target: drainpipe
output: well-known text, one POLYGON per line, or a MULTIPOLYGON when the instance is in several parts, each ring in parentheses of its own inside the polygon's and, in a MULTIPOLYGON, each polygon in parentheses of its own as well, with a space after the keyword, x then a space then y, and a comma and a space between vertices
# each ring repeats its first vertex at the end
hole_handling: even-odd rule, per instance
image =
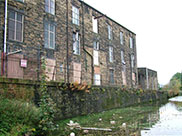
POLYGON ((94 72, 93 61, 93 57, 85 48, 85 40, 84 33, 85 35, 84 24, 84 10, 83 3, 84 5, 83 1, 81 1, 82 11, 82 28, 83 42, 83 50, 90 56, 91 60, 91 77, 92 75, 91 80, 92 85, 93 83, 94 72))
POLYGON ((5 58, 6 50, 7 46, 6 48, 7 44, 7 12, 8 4, 8 0, 5 0, 5 7, 4 5, 5 9, 4 22, 4 40, 3 47, 2 60, 1 64, 2 63, 1 75, 5 74, 4 73, 5 67, 5 60, 4 62, 5 58))
POLYGON ((69 15, 68 4, 68 0, 66 0, 67 11, 66 16, 66 32, 67 38, 66 42, 67 52, 67 83, 69 83, 69 40, 68 37, 69 39, 68 30, 68 24, 69 18, 68 20, 69 15))
POLYGON ((148 73, 148 69, 146 67, 146 77, 147 85, 147 89, 149 89, 149 80, 148 73))
POLYGON ((7 10, 8 0, 5 0, 5 12, 4 25, 4 45, 3 49, 4 55, 6 53, 6 49, 7 37, 6 39, 7 33, 7 10))

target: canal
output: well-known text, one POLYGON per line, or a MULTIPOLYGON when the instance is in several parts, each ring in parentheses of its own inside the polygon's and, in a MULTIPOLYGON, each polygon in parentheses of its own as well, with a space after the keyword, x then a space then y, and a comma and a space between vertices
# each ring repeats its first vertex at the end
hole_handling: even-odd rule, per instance
POLYGON ((103 128, 112 129, 112 131, 111 132, 105 131, 99 131, 95 130, 95 131, 90 130, 85 132, 81 130, 74 130, 74 132, 77 136, 112 136, 110 135, 119 136, 182 136, 182 96, 178 96, 168 100, 162 103, 160 102, 152 102, 133 106, 105 111, 100 113, 90 114, 86 116, 82 116, 76 117, 69 119, 62 120, 59 125, 60 125, 60 130, 58 135, 64 135, 64 136, 68 135, 73 131, 72 129, 70 130, 67 125, 70 121, 79 123, 80 126, 88 128, 103 128))
POLYGON ((147 118, 140 120, 139 127, 141 129, 140 134, 141 132, 141 136, 182 136, 182 96, 177 96, 179 97, 176 97, 169 99, 169 101, 165 104, 160 105, 157 111, 152 112, 147 115, 147 118))

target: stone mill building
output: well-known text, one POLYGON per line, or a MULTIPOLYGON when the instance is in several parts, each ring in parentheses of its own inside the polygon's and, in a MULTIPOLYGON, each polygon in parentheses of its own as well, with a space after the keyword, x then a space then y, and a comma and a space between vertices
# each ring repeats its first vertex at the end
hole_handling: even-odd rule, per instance
POLYGON ((113 85, 120 86, 137 87, 138 81, 136 47, 136 34, 131 31, 91 6, 80 0, 8 0, 7 4, 5 0, 0 0, 0 39, 1 65, 0 63, 1 71, 1 76, 5 76, 11 78, 19 78, 36 80, 40 73, 40 60, 43 56, 46 60, 46 73, 49 80, 84 83, 99 85, 113 85), (7 9, 7 15, 6 13, 5 6, 7 9))

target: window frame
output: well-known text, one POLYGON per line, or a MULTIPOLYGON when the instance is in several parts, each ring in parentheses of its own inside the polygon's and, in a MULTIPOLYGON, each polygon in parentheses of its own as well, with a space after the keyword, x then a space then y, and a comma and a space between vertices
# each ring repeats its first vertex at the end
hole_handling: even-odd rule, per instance
POLYGON ((92 16, 92 23, 93 27, 92 25, 93 29, 92 27, 94 33, 98 33, 98 19, 95 19, 95 16, 92 16))
POLYGON ((123 45, 124 39, 123 33, 124 32, 120 31, 120 44, 123 45))
POLYGON ((114 69, 109 69, 109 81, 112 85, 113 84, 115 83, 114 76, 114 69))
POLYGON ((14 20, 12 17, 11 19, 9 15, 8 20, 8 39, 11 40, 19 42, 23 42, 24 38, 23 34, 24 30, 24 15, 16 11, 12 10, 10 10, 9 13, 10 15, 10 12, 14 12, 14 20), (18 40, 17 37, 17 24, 20 23, 22 28, 21 32, 20 30, 21 34, 21 40, 18 40), (13 37, 15 38, 10 38, 10 29, 11 31, 10 26, 10 21, 13 21, 14 23, 14 27, 13 32, 14 30, 13 37), (21 14, 22 20, 20 21, 18 21, 18 17, 17 19, 19 13, 20 16, 21 14))
POLYGON ((55 15, 55 4, 55 0, 45 0, 45 12, 50 13, 50 14, 55 15), (51 6, 51 2, 53 2, 54 3, 54 7, 51 6), (53 13, 52 11, 53 8, 53 13), (47 2, 48 2, 48 3, 47 4, 47 2))
POLYGON ((135 60, 134 62, 135 58, 134 54, 131 54, 130 56, 131 64, 131 68, 134 68, 135 66, 135 60))
POLYGON ((111 40, 112 40, 112 29, 111 25, 108 24, 108 39, 111 40))
POLYGON ((73 5, 72 6, 72 23, 79 26, 80 24, 80 17, 79 8, 73 5), (76 11, 78 12, 75 12, 76 11))
POLYGON ((121 51, 121 62, 124 66, 126 64, 125 59, 124 55, 125 57, 125 53, 122 49, 121 51))
POLYGON ((93 46, 94 50, 98 50, 99 52, 100 46, 100 45, 98 41, 94 41, 93 46))
POLYGON ((75 33, 74 31, 73 36, 73 54, 78 55, 80 55, 80 36, 78 32, 75 33), (76 38, 78 35, 78 39, 76 38), (78 49, 78 51, 74 51, 77 50, 78 49), (75 39, 74 37, 75 34, 75 39))
POLYGON ((24 2, 24 0, 15 0, 19 2, 24 2))
POLYGON ((111 46, 109 46, 109 62, 113 63, 114 57, 114 48, 111 46))
POLYGON ((55 49, 56 43, 56 26, 53 22, 45 21, 44 22, 44 47, 48 49, 55 49), (51 47, 51 34, 53 34, 53 47, 51 47), (48 33, 48 41, 47 42, 48 42, 46 46, 46 33, 47 31, 48 33), (46 31, 46 23, 48 25, 48 29, 46 31), (53 31, 51 31, 51 24, 53 27, 53 31))
POLYGON ((133 45, 133 38, 131 36, 129 40, 130 46, 131 50, 134 46, 133 45))

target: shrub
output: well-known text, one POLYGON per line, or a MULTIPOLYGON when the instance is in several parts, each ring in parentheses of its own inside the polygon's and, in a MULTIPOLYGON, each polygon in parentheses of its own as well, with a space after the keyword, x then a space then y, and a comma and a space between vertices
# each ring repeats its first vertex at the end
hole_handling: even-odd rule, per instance
POLYGON ((36 125, 39 121, 40 114, 40 110, 37 108, 32 104, 25 102, 15 100, 11 100, 4 98, 0 97, 0 135, 7 135, 6 133, 13 131, 12 129, 13 129, 20 124, 25 124, 28 126, 32 126, 29 128, 34 129, 35 129, 36 125))

